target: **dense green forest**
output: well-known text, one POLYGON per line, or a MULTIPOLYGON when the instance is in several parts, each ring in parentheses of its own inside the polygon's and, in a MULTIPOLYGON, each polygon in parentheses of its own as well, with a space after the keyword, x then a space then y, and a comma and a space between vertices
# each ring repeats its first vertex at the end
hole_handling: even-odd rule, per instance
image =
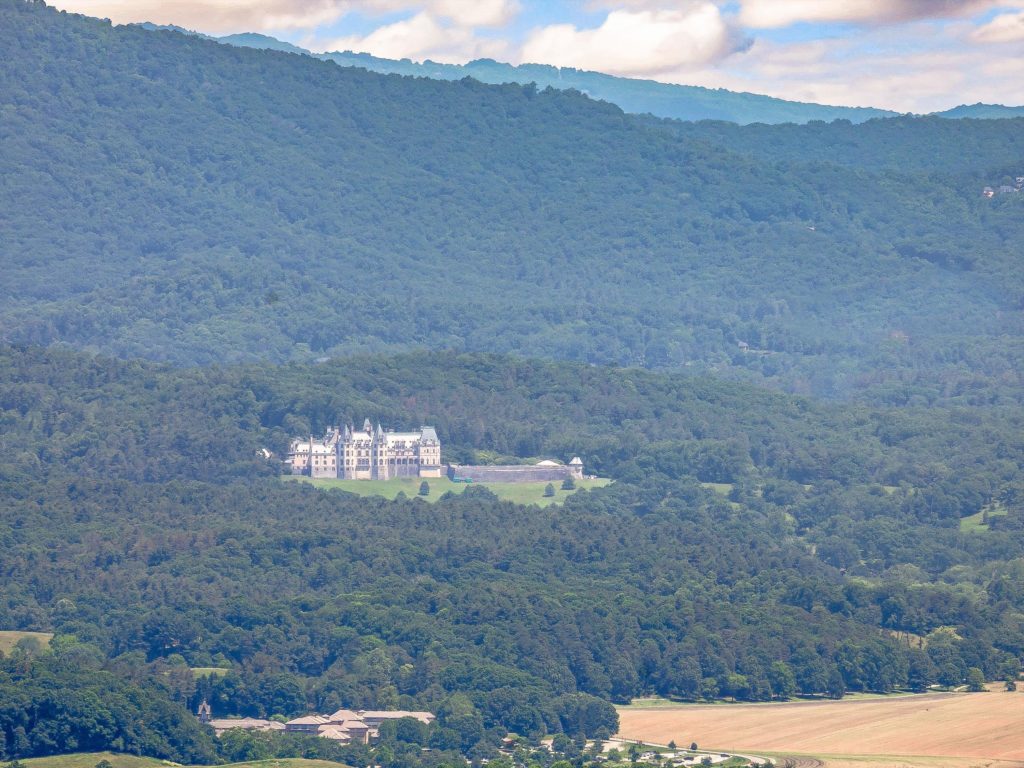
POLYGON ((780 161, 820 169, 827 165, 876 171, 896 171, 902 169, 914 174, 919 185, 935 184, 937 178, 966 185, 985 178, 989 184, 1014 183, 1015 178, 1024 172, 1024 119, 1005 121, 975 120, 947 120, 933 116, 905 120, 873 120, 858 126, 843 120, 826 123, 818 121, 805 125, 764 126, 756 125, 742 127, 722 121, 694 123, 647 119, 645 123, 691 140, 703 140, 736 153, 766 161, 780 161), (922 143, 922 133, 929 137, 922 143))
POLYGON ((758 380, 789 391, 894 404, 1019 402, 1021 391, 1023 286, 1018 254, 1024 228, 1024 195, 982 199, 980 189, 1020 171, 1022 122, 897 118, 852 125, 722 127, 716 123, 672 124, 635 117, 574 92, 382 75, 301 56, 231 47, 191 35, 124 27, 56 12, 37 2, 2 0, 0 4, 0 224, 3 228, 4 290, 0 297, 0 337, 11 343, 67 343, 120 356, 191 363, 309 360, 331 355, 424 348, 503 352, 595 363, 700 371, 758 380))
MULTIPOLYGON (((257 365, 187 369, 89 356, 68 350, 8 347, 0 350, 0 546, 0 626, 55 632, 75 654, 95 659, 83 687, 113 685, 103 674, 122 675, 180 707, 208 697, 218 714, 282 715, 349 707, 421 707, 453 713, 430 737, 434 746, 487 755, 497 733, 613 732, 616 716, 607 703, 650 693, 689 699, 727 697, 752 700, 961 684, 973 667, 991 679, 1016 675, 1024 648, 1024 415, 1016 408, 885 409, 829 405, 708 378, 454 353, 352 358, 320 364, 257 365), (260 447, 281 453, 289 436, 366 415, 392 425, 436 423, 447 457, 470 458, 481 450, 511 455, 578 455, 615 483, 543 509, 501 502, 481 486, 430 505, 415 497, 390 502, 279 481, 277 461, 261 458, 260 447), (961 532, 960 518, 993 509, 988 529, 961 532), (193 680, 187 667, 229 667, 226 676, 193 680), (901 638, 927 638, 923 649, 901 638)), ((33 734, 51 727, 43 709, 34 723, 12 710, 2 717, 8 756, 59 751, 62 744, 33 734)), ((19 670, 5 667, 0 682, 28 697, 46 694, 18 683, 19 670)), ((189 732, 176 727, 147 743, 173 743, 189 732)), ((43 660, 48 675, 60 674, 59 660, 43 660)), ((193 756, 207 749, 201 739, 186 745, 193 756)))

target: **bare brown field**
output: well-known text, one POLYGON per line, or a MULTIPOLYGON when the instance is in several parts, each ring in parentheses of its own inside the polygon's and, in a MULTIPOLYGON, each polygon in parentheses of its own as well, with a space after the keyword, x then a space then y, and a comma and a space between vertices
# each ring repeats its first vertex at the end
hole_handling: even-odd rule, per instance
POLYGON ((696 742, 703 748, 766 754, 802 756, 807 763, 836 768, 1024 768, 1024 692, 993 691, 982 693, 932 694, 861 700, 738 705, 686 705, 620 709, 620 737, 659 744, 696 742))
POLYGON ((986 758, 917 756, 849 755, 823 755, 816 757, 801 755, 770 754, 763 752, 759 755, 771 757, 775 765, 781 768, 1020 768, 1023 764, 1017 761, 1009 761, 986 758))

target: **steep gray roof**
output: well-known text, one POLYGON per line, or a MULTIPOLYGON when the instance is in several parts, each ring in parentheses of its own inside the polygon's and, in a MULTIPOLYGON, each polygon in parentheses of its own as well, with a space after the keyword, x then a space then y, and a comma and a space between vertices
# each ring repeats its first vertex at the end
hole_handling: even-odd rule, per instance
POLYGON ((439 442, 435 428, 431 426, 421 426, 421 436, 423 441, 428 441, 439 442))

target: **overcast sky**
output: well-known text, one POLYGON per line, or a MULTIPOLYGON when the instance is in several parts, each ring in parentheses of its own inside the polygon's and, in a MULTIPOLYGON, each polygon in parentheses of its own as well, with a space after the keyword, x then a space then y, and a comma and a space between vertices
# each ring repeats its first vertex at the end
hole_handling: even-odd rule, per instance
POLYGON ((245 31, 263 32, 316 51, 339 50, 366 51, 382 57, 461 63, 482 56, 515 63, 536 62, 595 70, 625 76, 762 93, 795 100, 927 112, 976 101, 1024 105, 1024 0, 52 0, 55 6, 121 22, 149 21, 177 25, 216 35, 245 31))

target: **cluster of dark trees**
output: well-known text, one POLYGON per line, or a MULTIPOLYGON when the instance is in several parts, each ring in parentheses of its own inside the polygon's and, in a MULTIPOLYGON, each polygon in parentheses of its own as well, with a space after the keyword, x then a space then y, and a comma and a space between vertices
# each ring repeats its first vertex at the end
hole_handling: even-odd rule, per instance
MULTIPOLYGON (((0 627, 53 631, 93 648, 97 674, 157 680, 167 702, 190 709, 205 697, 218 715, 289 715, 347 707, 457 709, 462 715, 441 721, 426 746, 486 755, 498 733, 592 735, 616 729, 612 703, 641 695, 759 700, 962 684, 974 674, 997 680, 1016 675, 1024 649, 1024 496, 1020 484, 1024 427, 1017 407, 888 409, 822 403, 706 378, 455 353, 356 358, 322 364, 181 369, 52 349, 0 347, 0 521, 0 627), (364 498, 279 480, 277 461, 261 458, 261 446, 281 452, 290 436, 366 415, 391 425, 435 423, 449 457, 576 455, 615 483, 543 509, 502 502, 482 486, 436 500, 364 498), (996 508, 988 530, 960 532, 961 517, 996 508), (212 666, 229 672, 195 679, 188 668, 212 666)), ((4 729, 10 756, 67 748, 33 732, 50 727, 45 716, 32 728, 22 721, 4 729)))
POLYGON ((217 762, 218 751, 211 732, 168 695, 168 682, 149 670, 131 669, 124 663, 108 664, 96 646, 80 643, 74 637, 56 637, 47 650, 23 640, 6 659, 0 653, 0 759, 20 758, 63 753, 113 750, 162 758, 192 764, 217 762))
POLYGON ((981 199, 984 181, 1020 173, 1022 120, 962 121, 894 117, 861 125, 733 126, 652 122, 572 92, 376 74, 307 57, 237 48, 182 34, 124 27, 59 13, 38 2, 3 0, 0 4, 0 207, 3 211, 5 284, 0 301, 0 338, 17 343, 65 342, 118 355, 194 363, 257 360, 310 360, 326 355, 428 347, 497 352, 664 369, 717 370, 799 392, 836 396, 859 394, 892 403, 1020 401, 1024 279, 1015 258, 1024 235, 1021 198, 981 199))

